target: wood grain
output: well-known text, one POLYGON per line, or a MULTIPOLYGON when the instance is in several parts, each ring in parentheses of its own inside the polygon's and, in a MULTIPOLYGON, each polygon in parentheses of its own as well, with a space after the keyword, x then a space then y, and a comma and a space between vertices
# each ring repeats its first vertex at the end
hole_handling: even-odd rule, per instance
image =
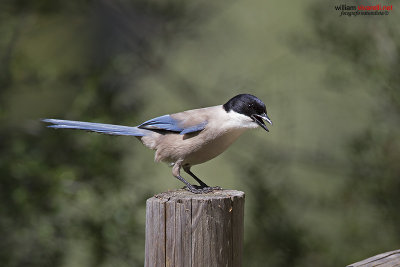
POLYGON ((146 233, 145 266, 149 267, 158 266, 182 267, 227 266, 240 267, 242 263, 243 229, 244 211, 244 192, 232 190, 220 190, 205 194, 194 194, 184 190, 178 190, 159 194, 147 200, 146 213, 146 233))
POLYGON ((351 264, 347 267, 371 267, 375 266, 384 267, 391 267, 400 266, 400 250, 396 250, 394 251, 386 252, 369 258, 359 262, 351 264))

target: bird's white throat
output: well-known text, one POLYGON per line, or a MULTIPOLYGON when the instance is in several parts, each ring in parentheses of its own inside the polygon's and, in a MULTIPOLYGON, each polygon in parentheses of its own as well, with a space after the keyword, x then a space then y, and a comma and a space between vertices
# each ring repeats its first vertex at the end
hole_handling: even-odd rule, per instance
POLYGON ((258 124, 251 118, 245 115, 236 112, 232 110, 228 112, 227 113, 224 109, 225 115, 226 113, 227 119, 225 120, 226 124, 225 127, 231 128, 234 129, 248 129, 257 128, 258 124))

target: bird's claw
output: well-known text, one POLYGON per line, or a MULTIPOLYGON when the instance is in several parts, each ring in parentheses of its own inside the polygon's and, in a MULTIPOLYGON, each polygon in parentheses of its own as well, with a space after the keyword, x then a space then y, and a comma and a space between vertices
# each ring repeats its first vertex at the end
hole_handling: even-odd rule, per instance
POLYGON ((212 187, 206 186, 208 187, 204 187, 196 185, 192 185, 191 187, 185 186, 184 188, 191 192, 196 194, 209 193, 215 190, 222 190, 222 188, 218 186, 212 187))

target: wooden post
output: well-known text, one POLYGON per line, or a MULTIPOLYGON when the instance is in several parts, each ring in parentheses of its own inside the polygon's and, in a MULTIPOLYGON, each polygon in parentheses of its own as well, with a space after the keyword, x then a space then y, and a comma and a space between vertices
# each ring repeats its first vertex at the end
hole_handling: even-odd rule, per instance
POLYGON ((175 267, 211 267, 215 266, 240 267, 242 263, 242 256, 244 209, 244 192, 232 190, 219 190, 206 194, 194 194, 182 189, 157 195, 147 200, 146 211, 146 233, 145 256, 145 267, 156 267, 160 266, 175 267))
POLYGON ((371 267, 375 266, 384 267, 389 267, 400 266, 400 250, 396 250, 377 255, 364 260, 350 265, 347 267, 371 267))

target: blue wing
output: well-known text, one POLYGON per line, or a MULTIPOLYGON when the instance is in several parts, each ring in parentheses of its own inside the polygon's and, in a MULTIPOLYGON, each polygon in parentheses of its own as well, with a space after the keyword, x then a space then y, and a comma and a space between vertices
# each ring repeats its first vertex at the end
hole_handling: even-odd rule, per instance
POLYGON ((192 125, 187 125, 188 123, 178 119, 173 118, 171 115, 165 115, 147 121, 137 126, 139 128, 151 130, 163 130, 180 133, 182 135, 190 133, 197 132, 202 130, 206 127, 207 123, 207 121, 202 122, 198 124, 192 125))
POLYGON ((207 121, 205 121, 201 123, 190 127, 186 128, 182 131, 179 133, 182 135, 189 133, 191 133, 201 131, 206 127, 207 123, 207 121))

